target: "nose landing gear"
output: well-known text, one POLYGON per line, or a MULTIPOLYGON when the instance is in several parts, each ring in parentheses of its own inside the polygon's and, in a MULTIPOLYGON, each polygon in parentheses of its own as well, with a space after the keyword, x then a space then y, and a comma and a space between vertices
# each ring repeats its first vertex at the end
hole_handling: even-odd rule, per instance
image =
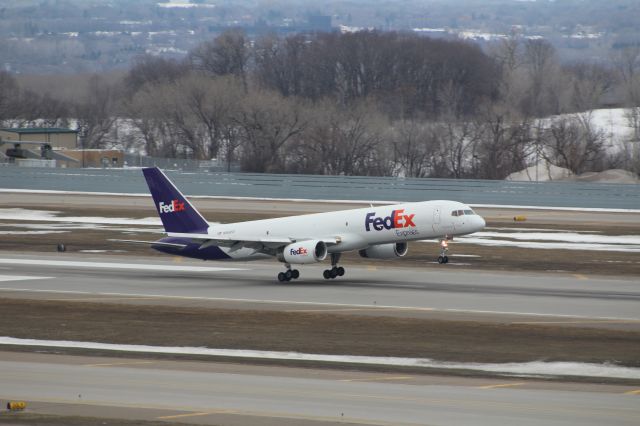
POLYGON ((447 255, 448 250, 448 246, 447 237, 444 237, 440 242, 440 254, 438 258, 438 263, 440 264, 444 264, 448 263, 449 259, 447 255))
POLYGON ((323 271, 323 277, 326 279, 334 279, 339 276, 343 276, 345 273, 345 268, 337 266, 339 260, 342 253, 331 253, 331 262, 332 268, 323 271))
POLYGON ((283 272, 280 272, 277 277, 280 282, 290 281, 292 279, 298 279, 300 275, 299 271, 296 269, 291 269, 291 265, 289 264, 285 264, 286 268, 287 266, 287 271, 283 272))

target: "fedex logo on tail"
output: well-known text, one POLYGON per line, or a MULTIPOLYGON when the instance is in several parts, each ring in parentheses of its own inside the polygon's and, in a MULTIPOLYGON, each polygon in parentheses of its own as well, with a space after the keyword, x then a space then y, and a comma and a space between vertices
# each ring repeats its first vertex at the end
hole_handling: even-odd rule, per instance
POLYGON ((365 228, 367 232, 371 230, 371 226, 376 231, 395 229, 400 228, 415 227, 413 220, 415 214, 405 214, 403 208, 398 210, 393 210, 390 216, 384 217, 376 217, 375 212, 367 213, 365 220, 365 228))
POLYGON ((301 247, 297 249, 290 249, 290 255, 307 255, 307 249, 301 247))
POLYGON ((185 211, 185 207, 184 203, 179 201, 180 200, 172 200, 169 204, 163 203, 165 202, 160 202, 158 206, 160 213, 171 213, 176 212, 185 211))

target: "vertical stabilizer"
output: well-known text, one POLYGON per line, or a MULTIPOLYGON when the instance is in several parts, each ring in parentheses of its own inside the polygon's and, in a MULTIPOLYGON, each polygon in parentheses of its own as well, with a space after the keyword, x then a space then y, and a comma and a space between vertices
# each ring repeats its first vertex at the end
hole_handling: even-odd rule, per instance
POLYGON ((189 202, 160 169, 155 168, 144 168, 143 173, 154 201, 155 205, 164 227, 167 233, 206 233, 209 226, 207 222, 202 216, 189 202))

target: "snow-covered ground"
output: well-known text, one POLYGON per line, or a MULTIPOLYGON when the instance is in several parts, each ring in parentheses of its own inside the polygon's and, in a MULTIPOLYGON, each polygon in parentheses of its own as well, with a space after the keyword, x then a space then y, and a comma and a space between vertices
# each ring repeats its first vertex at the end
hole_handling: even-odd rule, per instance
POLYGON ((113 217, 109 218, 105 217, 87 216, 57 216, 61 213, 57 211, 41 210, 34 210, 18 208, 0 208, 0 220, 32 221, 55 222, 64 222, 82 224, 99 224, 122 225, 151 225, 160 226, 162 221, 157 217, 150 217, 138 219, 113 217))
MULTIPOLYGON (((542 119, 543 126, 548 126, 554 121, 564 119, 578 119, 584 122, 589 122, 594 131, 601 133, 604 139, 604 149, 608 154, 625 153, 633 152, 633 150, 640 151, 640 146, 633 148, 634 129, 629 121, 630 108, 612 108, 610 109, 599 109, 578 113, 553 116, 542 119)), ((516 181, 539 181, 564 180, 615 183, 640 183, 638 176, 631 172, 619 169, 607 170, 603 172, 590 172, 576 176, 569 170, 549 163, 541 159, 536 163, 523 170, 511 174, 505 179, 516 181)))
MULTIPOLYGON (((640 253, 640 235, 621 235, 617 236, 603 235, 591 232, 578 232, 567 230, 537 229, 505 228, 488 228, 485 230, 469 235, 459 237, 455 239, 460 243, 488 246, 511 247, 534 249, 556 249, 598 251, 631 252, 640 253)), ((422 240, 429 243, 438 242, 435 240, 422 240)))

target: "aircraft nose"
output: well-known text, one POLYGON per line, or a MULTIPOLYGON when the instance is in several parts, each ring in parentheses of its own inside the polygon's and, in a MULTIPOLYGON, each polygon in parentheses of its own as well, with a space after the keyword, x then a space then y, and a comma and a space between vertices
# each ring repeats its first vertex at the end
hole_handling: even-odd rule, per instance
POLYGON ((482 217, 478 215, 477 218, 477 226, 478 230, 479 230, 483 229, 486 225, 486 221, 482 217))

